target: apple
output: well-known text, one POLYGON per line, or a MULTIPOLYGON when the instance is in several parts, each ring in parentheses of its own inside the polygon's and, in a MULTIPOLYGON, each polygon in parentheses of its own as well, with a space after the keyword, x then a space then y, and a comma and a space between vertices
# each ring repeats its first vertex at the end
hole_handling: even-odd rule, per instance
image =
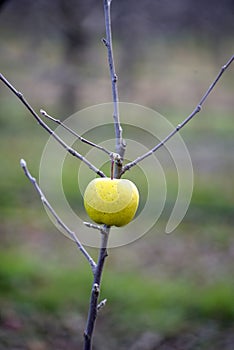
POLYGON ((90 182, 87 187, 84 194, 84 205, 87 213, 93 221, 99 224, 105 224, 109 226, 123 226, 129 223, 133 218, 137 210, 139 202, 139 193, 135 184, 129 180, 125 179, 96 178, 90 182))

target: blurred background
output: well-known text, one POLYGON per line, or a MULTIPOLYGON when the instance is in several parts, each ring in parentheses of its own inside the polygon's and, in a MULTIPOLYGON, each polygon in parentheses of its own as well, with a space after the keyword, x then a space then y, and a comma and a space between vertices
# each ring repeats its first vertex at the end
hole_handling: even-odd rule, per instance
MULTIPOLYGON (((146 236, 127 246, 110 250, 103 279, 102 296, 109 301, 99 316, 95 336, 95 349, 181 349, 233 349, 234 339, 234 239, 233 235, 234 213, 234 97, 234 69, 230 66, 205 104, 202 112, 180 132, 191 155, 194 168, 194 192, 188 212, 179 226, 171 236, 164 233, 169 211, 175 199, 177 187, 177 175, 170 163, 164 166, 168 188, 167 203, 159 221, 146 236)), ((25 158, 33 174, 38 177, 41 154, 48 137, 14 95, 1 83, 0 88, 0 321, 0 349, 46 350, 51 349, 77 349, 81 347, 92 277, 86 263, 72 242, 65 238, 51 223, 34 190, 19 168, 19 158, 25 158)), ((132 1, 112 0, 112 13, 114 49, 120 101, 137 103, 157 110, 175 125, 182 121, 194 108, 223 65, 233 55, 234 5, 233 1, 156 0, 132 1)), ((37 110, 41 108, 62 120, 82 108, 111 101, 110 81, 105 48, 100 40, 105 34, 102 1, 86 0, 53 1, 3 0, 0 4, 0 70, 37 110)), ((67 198, 74 210, 83 211, 82 199, 76 191, 77 180, 73 170, 77 161, 68 157, 63 180, 67 198)), ((144 184, 132 170, 131 177, 144 192, 144 184)), ((96 258, 97 250, 90 249, 90 253, 96 258)), ((158 157, 163 158, 163 149, 158 157)))

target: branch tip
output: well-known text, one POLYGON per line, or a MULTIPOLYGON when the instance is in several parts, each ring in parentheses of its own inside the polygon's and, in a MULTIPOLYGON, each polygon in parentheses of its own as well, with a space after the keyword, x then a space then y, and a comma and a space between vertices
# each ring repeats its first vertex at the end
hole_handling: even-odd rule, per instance
MULTIPOLYGON (((25 98, 21 92, 17 91, 15 87, 2 75, 0 75, 0 80, 2 80, 5 85, 11 90, 13 94, 19 98, 22 103, 26 108, 32 115, 39 125, 49 133, 64 149, 72 155, 84 162, 89 168, 97 174, 102 177, 106 177, 104 173, 96 167, 84 157, 79 153, 71 148, 42 120, 39 115, 28 102, 25 98)), ((46 111, 41 110, 42 115, 47 115, 46 111)), ((107 149, 105 152, 108 153, 107 149)))
POLYGON ((106 234, 106 228, 104 224, 103 226, 87 222, 83 222, 83 224, 89 228, 90 228, 100 231, 101 234, 106 234))
POLYGON ((107 304, 107 299, 105 299, 101 301, 97 306, 97 311, 100 311, 104 306, 105 308, 106 302, 107 304))
MULTIPOLYGON (((78 134, 72 129, 60 120, 55 118, 50 115, 45 111, 42 109, 41 108, 40 112, 42 116, 54 122, 62 127, 82 142, 100 150, 104 152, 110 156, 111 152, 107 149, 106 148, 88 140, 78 134)), ((76 151, 69 148, 68 152, 72 154, 73 155, 75 155, 76 151)), ((103 173, 96 173, 102 177, 103 177, 103 173)), ((81 160, 85 162, 85 158, 81 156, 82 158, 81 160)))
POLYGON ((46 198, 42 190, 38 184, 37 181, 31 174, 27 167, 27 165, 24 159, 20 159, 20 164, 24 171, 26 177, 27 177, 34 187, 36 191, 40 197, 41 201, 46 207, 55 219, 56 221, 59 225, 68 235, 76 244, 81 252, 87 260, 89 263, 93 273, 94 275, 96 270, 96 266, 97 266, 95 262, 86 250, 73 231, 69 229, 67 225, 62 221, 51 205, 46 198))
POLYGON ((26 161, 23 159, 21 159, 20 162, 21 169, 22 167, 23 169, 27 167, 26 161))
POLYGON ((161 141, 155 146, 150 150, 144 154, 140 156, 131 162, 130 162, 123 167, 121 172, 121 176, 128 170, 143 160, 148 157, 155 152, 160 148, 165 145, 166 142, 168 141, 181 129, 196 115, 201 111, 204 104, 210 94, 213 90, 216 85, 227 68, 230 66, 234 59, 234 54, 227 62, 225 65, 224 64, 218 74, 204 94, 199 102, 196 106, 194 110, 179 124, 161 141))

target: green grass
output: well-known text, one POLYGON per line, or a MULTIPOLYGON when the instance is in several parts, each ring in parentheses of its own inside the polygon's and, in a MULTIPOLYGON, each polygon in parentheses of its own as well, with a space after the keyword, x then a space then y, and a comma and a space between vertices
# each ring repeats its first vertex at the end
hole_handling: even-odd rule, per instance
POLYGON ((105 283, 106 294, 110 296, 111 307, 114 311, 116 320, 125 327, 134 329, 156 329, 160 332, 164 333, 176 332, 187 324, 194 324, 198 321, 203 322, 210 320, 214 320, 218 323, 229 323, 234 321, 234 308, 233 297, 234 287, 233 282, 227 282, 206 287, 194 285, 190 282, 181 280, 174 281, 164 280, 157 282, 143 276, 129 275, 113 275, 112 281, 109 275, 105 283))
MULTIPOLYGON (((102 297, 108 299, 107 307, 103 311, 109 322, 118 324, 117 330, 135 332, 144 329, 156 329, 162 333, 173 333, 187 325, 212 320, 220 324, 229 324, 234 321, 234 304, 233 300, 234 286, 233 281, 226 281, 205 286, 197 285, 185 280, 168 280, 164 279, 157 281, 136 272, 115 272, 107 269, 104 275, 102 297)), ((17 251, 7 252, 1 251, 0 278, 0 302, 3 306, 5 301, 26 310, 33 312, 60 313, 64 310, 71 309, 76 310, 84 314, 87 312, 92 277, 87 268, 83 265, 77 268, 61 267, 58 263, 41 261, 26 255, 19 255, 17 251)))
POLYGON ((77 271, 58 267, 48 259, 48 264, 44 264, 42 261, 36 260, 31 256, 17 254, 17 251, 4 253, 3 250, 0 254, 1 258, 0 273, 0 296, 2 301, 7 300, 15 303, 27 305, 33 308, 49 312, 54 311, 73 305, 81 308, 84 303, 87 303, 90 290, 91 276, 85 268, 85 273, 81 271, 77 271))

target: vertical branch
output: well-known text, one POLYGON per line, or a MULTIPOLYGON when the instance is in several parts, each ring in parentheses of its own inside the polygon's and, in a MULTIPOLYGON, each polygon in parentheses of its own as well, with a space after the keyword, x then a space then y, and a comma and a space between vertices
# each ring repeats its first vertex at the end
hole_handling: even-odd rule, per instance
POLYGON ((102 241, 97 265, 94 276, 91 294, 90 300, 88 317, 86 327, 84 334, 84 350, 91 350, 93 333, 99 307, 98 303, 100 291, 101 278, 102 276, 105 260, 107 256, 107 246, 110 229, 111 228, 105 225, 101 231, 102 237, 102 241))
MULTIPOLYGON (((115 131, 116 143, 115 149, 116 153, 120 155, 121 160, 123 159, 126 145, 122 137, 122 128, 120 123, 119 112, 119 103, 117 83, 118 78, 115 71, 115 67, 113 53, 112 41, 111 20, 110 12, 111 0, 104 0, 104 11, 105 19, 106 35, 106 39, 103 39, 103 43, 104 43, 107 49, 108 55, 108 60, 111 80, 112 88, 112 94, 114 109, 113 114, 115 131)), ((120 173, 121 173, 120 169, 122 166, 122 162, 118 162, 115 173, 115 177, 120 177, 120 173)))
MULTIPOLYGON (((112 157, 111 162, 112 162, 111 169, 111 178, 120 178, 122 171, 122 162, 125 150, 125 144, 122 137, 122 129, 119 116, 119 103, 117 83, 117 76, 115 70, 112 42, 111 19, 110 12, 111 0, 104 0, 104 11, 106 32, 106 36, 103 40, 108 52, 108 59, 111 81, 113 105, 113 114, 115 133, 116 144, 115 147, 115 152, 112 157)), ((95 271, 92 288, 90 300, 88 316, 86 326, 84 333, 84 350, 91 350, 93 333, 98 311, 102 302, 98 304, 101 280, 105 261, 107 254, 107 246, 110 230, 109 226, 104 225, 100 231, 102 235, 102 241, 99 253, 99 257, 95 271)), ((103 305, 106 304, 104 300, 103 305)))

